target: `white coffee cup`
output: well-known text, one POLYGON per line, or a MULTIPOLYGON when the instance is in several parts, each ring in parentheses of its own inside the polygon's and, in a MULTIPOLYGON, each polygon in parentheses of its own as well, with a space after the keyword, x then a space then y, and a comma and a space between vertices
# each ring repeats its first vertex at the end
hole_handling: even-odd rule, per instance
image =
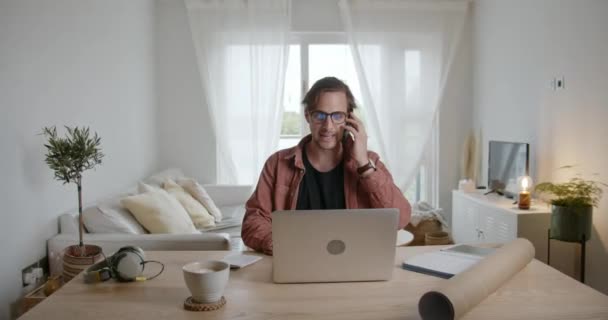
POLYGON ((193 301, 199 303, 214 303, 220 300, 223 294, 228 282, 230 271, 230 265, 226 262, 214 260, 210 260, 206 261, 200 261, 189 263, 182 267, 185 282, 192 296, 193 301))

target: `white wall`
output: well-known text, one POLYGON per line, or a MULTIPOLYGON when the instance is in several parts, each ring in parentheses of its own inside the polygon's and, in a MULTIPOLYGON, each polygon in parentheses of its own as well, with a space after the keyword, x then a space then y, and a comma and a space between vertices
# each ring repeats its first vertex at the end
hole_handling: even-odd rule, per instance
POLYGON ((93 0, 89 1, 69 0, 44 1, 10 0, 0 2, 0 148, 1 206, 0 241, 3 245, 0 266, 0 319, 8 319, 10 306, 21 294, 21 269, 46 255, 46 240, 58 232, 57 217, 60 213, 77 208, 76 190, 74 185, 63 186, 53 179, 52 172, 44 162, 43 136, 37 135, 45 125, 72 125, 89 126, 100 134, 105 157, 102 165, 95 170, 84 173, 84 202, 119 191, 156 169, 156 115, 154 39, 154 4, 152 0, 123 1, 93 0))
MULTIPOLYGON (((599 173, 602 180, 608 181, 608 130, 605 122, 608 117, 608 64, 606 60, 608 53, 608 0, 485 0, 475 2, 474 50, 476 126, 483 130, 485 151, 483 164, 487 163, 487 140, 527 141, 531 143, 532 172, 537 181, 565 179, 567 172, 555 172, 555 168, 567 164, 578 164, 582 173, 599 173), (549 82, 553 76, 565 76, 566 88, 560 91, 550 89, 549 82)), ((608 196, 595 211, 592 239, 587 243, 587 284, 608 294, 608 277, 605 273, 608 262, 608 196)), ((553 241, 558 257, 552 259, 552 264, 567 274, 578 276, 579 251, 577 246, 553 241)))
POLYGON ((215 140, 209 112, 201 88, 201 84, 195 51, 189 26, 187 13, 183 1, 157 0, 156 47, 157 57, 158 109, 158 138, 160 154, 159 161, 161 168, 174 167, 182 168, 186 174, 195 178, 204 183, 212 183, 216 181, 215 140))
POLYGON ((472 97, 473 93, 472 48, 472 17, 469 13, 463 29, 462 38, 452 64, 446 86, 443 100, 440 106, 439 151, 439 205, 443 210, 443 215, 451 227, 452 215, 452 190, 457 189, 458 181, 463 178, 460 171, 464 141, 473 128, 473 104, 472 97))
POLYGON ((522 1, 486 0, 475 2, 474 20, 475 46, 473 56, 475 74, 474 97, 476 128, 481 129, 483 152, 480 185, 487 185, 487 153, 489 140, 524 142, 530 143, 530 168, 533 179, 536 172, 536 155, 538 150, 536 120, 541 97, 546 86, 543 78, 544 58, 542 52, 545 42, 542 32, 543 24, 541 10, 550 8, 547 1, 522 1))
POLYGON ((296 0, 292 2, 292 30, 298 32, 343 32, 344 28, 340 17, 340 13, 338 5, 338 0, 308 0, 304 1, 296 0))

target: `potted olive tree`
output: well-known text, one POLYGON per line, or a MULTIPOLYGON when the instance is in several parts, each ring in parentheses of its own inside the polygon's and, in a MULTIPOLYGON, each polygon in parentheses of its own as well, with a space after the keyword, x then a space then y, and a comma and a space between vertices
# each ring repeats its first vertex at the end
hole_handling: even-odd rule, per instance
POLYGON ((103 154, 100 148, 100 139, 96 132, 91 136, 89 128, 85 127, 66 127, 67 133, 65 137, 58 136, 56 127, 43 127, 43 134, 47 140, 45 146, 47 150, 45 161, 54 172, 54 178, 64 184, 72 183, 76 185, 78 194, 79 230, 79 243, 66 248, 64 255, 64 281, 68 281, 87 267, 102 259, 102 252, 99 246, 83 244, 83 237, 84 225, 82 213, 82 172, 91 169, 102 162, 103 154))
MULTIPOLYGON (((547 194, 551 196, 550 203, 552 204, 551 227, 550 232, 551 238, 571 242, 579 242, 589 240, 591 236, 592 218, 593 207, 597 207, 602 195, 602 186, 608 186, 604 183, 593 180, 587 180, 577 176, 564 183, 558 183, 546 182, 538 184, 534 190, 543 194, 547 194)), ((571 166, 565 166, 564 168, 571 168, 571 166)))

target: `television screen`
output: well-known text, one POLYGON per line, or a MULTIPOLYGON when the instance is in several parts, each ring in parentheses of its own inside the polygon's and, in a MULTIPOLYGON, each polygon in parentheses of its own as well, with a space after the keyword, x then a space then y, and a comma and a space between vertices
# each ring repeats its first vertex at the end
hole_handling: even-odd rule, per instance
POLYGON ((495 190, 504 192, 509 183, 516 183, 518 177, 526 175, 529 175, 529 144, 525 143, 494 141, 489 141, 488 186, 489 190, 495 190))

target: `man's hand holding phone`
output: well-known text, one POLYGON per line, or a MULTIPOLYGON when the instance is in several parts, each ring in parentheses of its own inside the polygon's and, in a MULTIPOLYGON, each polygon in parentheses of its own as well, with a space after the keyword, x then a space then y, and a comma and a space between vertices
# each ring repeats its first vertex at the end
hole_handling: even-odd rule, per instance
POLYGON ((345 150, 349 156, 356 160, 359 167, 363 166, 369 163, 369 159, 367 153, 367 141, 368 137, 364 126, 361 120, 352 112, 350 112, 346 121, 344 128, 344 130, 350 133, 354 139, 354 141, 345 135, 345 140, 344 142, 348 147, 345 146, 345 150))

